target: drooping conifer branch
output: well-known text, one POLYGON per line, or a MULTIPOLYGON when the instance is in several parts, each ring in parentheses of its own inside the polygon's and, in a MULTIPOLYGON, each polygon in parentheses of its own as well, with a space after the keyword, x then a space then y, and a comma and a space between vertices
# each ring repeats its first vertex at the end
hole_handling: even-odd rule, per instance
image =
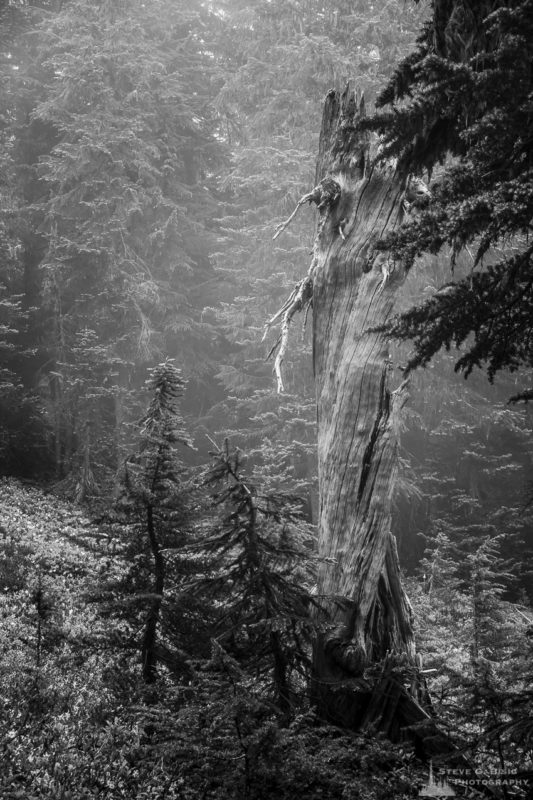
POLYGON ((533 39, 531 35, 531 1, 511 4, 498 0, 435 0, 431 17, 421 33, 417 46, 401 63, 377 101, 378 113, 364 123, 367 130, 379 133, 381 154, 396 157, 400 170, 417 174, 444 164, 434 187, 434 201, 414 224, 408 224, 387 238, 395 256, 408 264, 425 253, 451 252, 451 267, 463 250, 472 263, 472 281, 463 280, 446 303, 424 305, 426 317, 419 313, 411 336, 416 307, 401 315, 402 338, 414 341, 413 367, 426 364, 439 350, 459 346, 455 369, 467 377, 473 369, 485 369, 491 381, 499 370, 517 370, 533 363, 532 308, 533 301, 531 235, 533 184, 531 173, 532 139, 522 133, 531 128, 531 115, 533 39))

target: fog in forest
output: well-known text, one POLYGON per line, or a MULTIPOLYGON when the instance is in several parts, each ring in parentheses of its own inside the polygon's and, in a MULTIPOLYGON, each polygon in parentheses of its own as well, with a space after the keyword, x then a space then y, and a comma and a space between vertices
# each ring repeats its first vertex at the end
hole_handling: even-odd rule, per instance
MULTIPOLYGON (((403 580, 399 595, 385 571, 364 573, 364 558, 353 558, 353 591, 339 577, 352 557, 349 539, 319 544, 329 536, 324 520, 326 471, 319 477, 320 287, 316 264, 340 263, 360 220, 355 211, 327 228, 337 199, 317 202, 327 138, 322 120, 327 96, 340 122, 336 135, 357 138, 347 121, 349 112, 369 114, 425 25, 449 15, 442 41, 458 41, 466 54, 486 15, 507 5, 488 3, 333 0, 0 0, 0 799, 417 798, 424 787, 437 796, 532 798, 533 417, 530 403, 509 401, 528 389, 532 362, 521 354, 489 377, 483 357, 467 377, 456 362, 477 340, 467 331, 462 349, 444 347, 403 384, 413 342, 392 340, 385 360, 387 402, 373 425, 359 421, 367 399, 362 380, 352 437, 365 436, 359 488, 341 482, 337 513, 389 520, 403 580), (367 465, 395 390, 406 392, 398 416, 384 432, 392 441, 391 491, 376 489, 366 511, 357 510, 368 472, 367 465), (377 596, 363 621, 360 597, 365 581, 377 596), (295 313, 283 316, 296 289, 312 286, 295 313), (401 606, 398 640, 389 616, 401 606)), ((376 271, 376 304, 391 296, 392 317, 473 279, 477 266, 474 246, 463 247, 452 267, 451 248, 376 271)), ((489 251, 481 270, 528 248, 510 226, 497 251, 489 251)), ((448 162, 419 171, 437 199, 448 162)), ((403 194, 399 209, 413 226, 425 208, 411 212, 403 194)), ((381 534, 370 527, 362 552, 372 553, 381 534)), ((452 99, 462 54, 446 74, 452 99)), ((515 3, 531 27, 532 2, 515 3)))

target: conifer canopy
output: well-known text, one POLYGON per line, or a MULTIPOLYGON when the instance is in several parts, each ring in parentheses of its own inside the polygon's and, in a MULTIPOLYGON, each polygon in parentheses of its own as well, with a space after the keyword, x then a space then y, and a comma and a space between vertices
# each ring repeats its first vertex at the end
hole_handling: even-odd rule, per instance
POLYGON ((395 319, 388 330, 397 338, 414 340, 414 352, 407 369, 426 364, 441 347, 462 347, 455 369, 467 375, 476 367, 485 368, 491 381, 500 369, 514 370, 533 363, 533 292, 531 224, 533 214, 532 133, 533 92, 531 66, 533 54, 533 0, 509 2, 502 0, 433 0, 431 16, 423 28, 414 51, 402 61, 378 99, 378 111, 368 124, 382 136, 382 154, 397 157, 400 169, 407 174, 427 171, 435 176, 434 201, 429 208, 384 242, 396 258, 412 263, 416 257, 450 248, 452 270, 461 251, 469 268, 456 273, 447 289, 395 319))

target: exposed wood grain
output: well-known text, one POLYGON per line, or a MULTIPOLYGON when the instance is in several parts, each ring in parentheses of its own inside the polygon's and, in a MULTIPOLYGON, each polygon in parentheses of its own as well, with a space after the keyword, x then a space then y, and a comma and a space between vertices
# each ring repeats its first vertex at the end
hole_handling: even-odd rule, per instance
POLYGON ((373 253, 374 242, 402 219, 402 184, 399 176, 370 164, 368 137, 357 130, 356 123, 365 106, 348 88, 343 95, 331 92, 326 101, 320 143, 317 182, 331 175, 342 189, 337 202, 323 210, 317 236, 313 282, 314 363, 317 389, 319 482, 320 488, 319 535, 320 572, 319 595, 344 599, 342 603, 330 602, 331 624, 320 639, 315 652, 316 688, 319 704, 345 725, 352 715, 362 714, 365 693, 361 677, 365 667, 384 658, 390 652, 405 654, 410 661, 415 657, 410 606, 401 585, 395 542, 391 534, 391 500, 397 469, 396 420, 405 396, 400 374, 392 376, 386 338, 372 329, 384 323, 393 311, 394 297, 405 276, 401 265, 389 266, 384 274, 384 257, 373 253), (360 698, 350 711, 345 682, 353 681, 352 696, 360 698))

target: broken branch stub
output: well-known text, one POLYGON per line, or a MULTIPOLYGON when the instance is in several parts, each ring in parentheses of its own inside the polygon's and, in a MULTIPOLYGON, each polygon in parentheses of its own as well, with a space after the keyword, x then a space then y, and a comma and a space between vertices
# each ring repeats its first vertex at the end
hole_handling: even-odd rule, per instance
POLYGON ((333 230, 341 243, 347 242, 347 227, 350 220, 342 207, 343 183, 346 176, 351 180, 359 181, 364 178, 368 158, 369 138, 368 134, 359 130, 357 122, 365 113, 364 96, 352 91, 348 84, 342 95, 335 91, 329 92, 326 98, 323 116, 316 175, 316 186, 299 199, 293 211, 286 220, 278 225, 273 236, 274 241, 287 229, 304 203, 314 203, 320 214, 312 262, 307 274, 297 285, 278 312, 266 323, 264 338, 273 324, 281 319, 279 337, 266 358, 277 354, 274 366, 277 382, 278 393, 283 391, 281 367, 286 350, 290 323, 295 313, 303 309, 309 311, 314 291, 314 279, 318 261, 317 255, 319 242, 328 220, 333 219, 333 230), (350 151, 349 158, 346 157, 346 150, 350 151))
POLYGON ((282 308, 266 323, 263 338, 265 338, 271 325, 281 317, 280 333, 276 342, 266 358, 270 358, 277 350, 276 358, 274 364, 274 370, 277 381, 277 392, 281 394, 284 390, 282 374, 281 370, 287 347, 289 330, 290 324, 294 315, 311 302, 312 296, 312 280, 309 274, 302 281, 297 284, 282 308))
MULTIPOLYGON (((403 269, 388 263, 387 256, 368 258, 377 241, 401 224, 403 184, 397 172, 380 168, 370 157, 370 137, 360 124, 365 115, 364 99, 348 87, 343 93, 333 92, 326 99, 321 132, 315 188, 311 194, 320 212, 312 263, 306 279, 313 306, 313 345, 317 400, 319 493, 318 543, 320 562, 318 578, 319 594, 326 599, 329 613, 314 649, 314 698, 320 713, 334 721, 353 728, 373 723, 388 733, 403 720, 391 719, 378 702, 369 719, 363 713, 375 691, 367 683, 367 671, 391 654, 412 664, 415 653, 410 605, 402 588, 395 542, 391 534, 391 500, 397 472, 397 417, 404 399, 405 385, 394 392, 387 340, 383 334, 372 330, 377 322, 384 323, 393 312, 395 294, 404 277, 403 269), (334 601, 339 596, 346 600, 345 606, 334 601)), ((298 307, 296 289, 281 318, 287 324, 298 307)), ((402 704, 411 708, 410 701, 401 686, 402 704)), ((383 700, 383 687, 376 688, 376 699, 383 700)), ((279 340, 286 342, 286 326, 279 340)), ((416 707, 417 714, 426 715, 416 707)))
POLYGON ((278 225, 273 236, 273 240, 277 239, 280 234, 288 227, 303 204, 307 203, 315 203, 320 212, 328 207, 333 205, 340 196, 341 189, 338 183, 330 177, 326 177, 310 192, 302 196, 290 216, 283 222, 278 225))
MULTIPOLYGON (((274 371, 276 376, 278 393, 282 393, 284 389, 281 369, 287 347, 290 324, 294 315, 305 308, 307 312, 312 301, 313 289, 313 275, 316 261, 314 258, 307 274, 295 287, 283 305, 265 325, 263 341, 272 326, 281 319, 279 337, 268 354, 267 360, 275 354, 274 371)), ((322 180, 312 191, 302 196, 290 216, 278 226, 273 237, 274 240, 286 229, 294 218, 301 206, 307 202, 315 203, 323 219, 319 225, 319 231, 328 213, 338 201, 341 195, 341 187, 338 182, 328 176, 322 180)))

